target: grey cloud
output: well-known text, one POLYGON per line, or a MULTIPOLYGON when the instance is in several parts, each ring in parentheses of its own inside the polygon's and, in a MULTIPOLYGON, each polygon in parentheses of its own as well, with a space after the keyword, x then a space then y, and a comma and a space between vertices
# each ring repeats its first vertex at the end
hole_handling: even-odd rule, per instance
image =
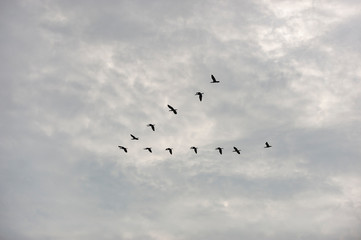
POLYGON ((320 2, 306 3, 295 9, 284 1, 254 2, 221 2, 215 1, 171 3, 167 1, 113 1, 105 3, 94 1, 16 2, 2 2, 1 27, 2 34, 1 55, 8 60, 1 65, 1 128, 0 149, 2 155, 0 181, 2 212, 0 219, 1 237, 5 239, 197 239, 201 238, 254 239, 357 239, 360 235, 359 173, 359 111, 358 96, 359 58, 357 41, 358 32, 354 27, 359 18, 351 8, 336 0, 329 6, 341 6, 347 10, 342 14, 320 2), (179 109, 178 116, 168 112, 167 103, 179 109), (202 104, 194 95, 196 91, 206 92, 202 104), (212 73, 222 82, 216 85, 209 83, 212 73), (217 146, 225 147, 222 157, 213 149, 217 146), (157 131, 153 133, 145 124, 156 123, 157 131), (188 148, 192 145, 200 147, 197 156, 188 148), (232 153, 232 146, 238 146, 242 151, 240 155, 232 153), (128 154, 118 150, 117 145, 128 146, 128 154), (151 155, 142 149, 151 145, 155 152, 151 155), (172 157, 165 150, 166 146, 175 148, 172 157), (130 133, 140 137, 140 141, 130 141, 130 133), (273 147, 264 150, 264 141, 269 141, 273 147))

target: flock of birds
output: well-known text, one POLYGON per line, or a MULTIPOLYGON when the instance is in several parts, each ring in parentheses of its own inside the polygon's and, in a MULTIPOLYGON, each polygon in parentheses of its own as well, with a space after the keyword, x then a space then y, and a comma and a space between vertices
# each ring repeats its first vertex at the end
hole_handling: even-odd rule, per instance
MULTIPOLYGON (((177 114, 177 109, 168 104, 167 106, 169 109, 169 111, 174 112, 172 113, 177 114)), ((201 101, 202 101, 204 93, 200 92, 196 92, 196 94, 194 95, 198 96, 200 102, 201 101)), ((155 125, 156 124, 150 123, 146 125, 152 129, 152 131, 155 131, 155 125)), ((221 81, 216 80, 216 79, 212 74, 211 77, 212 81, 209 83, 218 83, 221 81)), ((219 147, 218 147, 214 149, 216 150, 222 155, 223 153, 223 149, 225 148, 219 147)), ((198 147, 192 146, 189 148, 192 149, 196 155, 198 152, 198 147)), ((241 150, 234 146, 233 148, 233 152, 240 154, 241 150)), ((117 146, 126 153, 128 152, 128 148, 127 148, 123 146, 117 146)), ((130 134, 131 138, 131 140, 139 140, 139 137, 137 137, 132 134, 130 134)), ((172 155, 173 153, 173 149, 169 147, 164 150, 167 151, 172 155)), ((147 147, 143 149, 147 151, 150 153, 152 153, 152 149, 151 147, 147 147)), ((268 148, 273 147, 267 142, 265 142, 265 144, 264 148, 268 148)))

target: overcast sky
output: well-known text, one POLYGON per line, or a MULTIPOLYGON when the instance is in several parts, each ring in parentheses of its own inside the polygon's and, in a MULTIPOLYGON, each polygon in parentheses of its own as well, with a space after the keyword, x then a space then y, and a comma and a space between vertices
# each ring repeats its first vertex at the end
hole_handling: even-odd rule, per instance
POLYGON ((361 27, 361 2, 357 0, 283 0, 197 1, 135 0, 131 1, 1 0, 0 5, 0 157, 0 239, 7 240, 75 239, 80 240, 181 240, 185 239, 272 240, 357 240, 361 238, 361 27), (168 110, 167 103, 178 109, 177 116, 168 110), (196 91, 204 92, 203 101, 197 100, 196 91), (212 73, 221 83, 210 84, 212 73), (148 122, 156 124, 155 133, 147 126, 148 122), (232 153, 233 145, 241 149, 241 154, 232 153), (223 156, 216 152, 215 147, 224 147, 223 156), (128 154, 120 150, 117 145, 128 147, 128 154), (190 146, 198 146, 198 155, 191 151, 190 146), (130 134, 140 137, 139 141, 131 141, 130 134), (153 154, 144 151, 144 147, 153 147, 153 154), (173 148, 173 156, 164 149, 168 147, 173 148), (266 140, 273 148, 264 148, 266 140))

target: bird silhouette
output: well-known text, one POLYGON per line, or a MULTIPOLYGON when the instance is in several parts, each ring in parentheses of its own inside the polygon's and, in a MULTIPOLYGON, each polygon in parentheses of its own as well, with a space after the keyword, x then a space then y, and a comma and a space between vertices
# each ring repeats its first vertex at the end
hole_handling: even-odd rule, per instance
POLYGON ((143 149, 146 150, 148 150, 151 154, 152 152, 152 151, 151 147, 147 147, 143 149))
POLYGON ((189 148, 192 149, 193 149, 196 154, 197 154, 197 150, 198 148, 193 146, 189 148))
POLYGON ((211 75, 212 81, 211 83, 219 83, 218 79, 217 81, 216 78, 212 75, 211 75))
POLYGON ((122 146, 117 146, 121 149, 124 150, 125 153, 127 153, 127 148, 126 148, 122 146))
POLYGON ((202 101, 202 95, 205 93, 200 92, 196 92, 198 93, 194 94, 199 96, 199 100, 202 101))
POLYGON ((169 151, 169 152, 172 156, 172 148, 167 148, 164 150, 169 151))
POLYGON ((218 150, 221 155, 222 155, 222 149, 224 148, 218 147, 214 149, 217 150, 218 150))
POLYGON ((272 145, 271 147, 267 141, 265 144, 266 146, 263 148, 268 148, 272 147, 272 145))
POLYGON ((130 134, 130 136, 133 138, 130 140, 139 140, 139 138, 134 136, 135 135, 130 134))
POLYGON ((240 150, 235 147, 232 148, 234 149, 233 152, 237 152, 235 153, 240 154, 240 150))
POLYGON ((168 111, 171 111, 175 114, 177 114, 177 109, 176 109, 169 105, 167 105, 170 110, 168 111))
POLYGON ((155 124, 148 124, 147 126, 151 127, 152 130, 155 131, 155 124))

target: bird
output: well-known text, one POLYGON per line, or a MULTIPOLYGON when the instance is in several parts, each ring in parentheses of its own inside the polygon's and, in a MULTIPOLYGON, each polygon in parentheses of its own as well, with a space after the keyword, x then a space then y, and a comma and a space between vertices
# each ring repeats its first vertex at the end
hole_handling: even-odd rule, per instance
POLYGON ((173 108, 172 106, 168 105, 168 107, 170 110, 168 111, 171 111, 175 114, 177 114, 177 109, 173 108))
POLYGON ((193 149, 196 154, 197 154, 197 150, 198 148, 193 146, 189 148, 192 149, 193 149))
POLYGON ((155 124, 148 124, 147 126, 151 127, 152 130, 155 131, 155 124))
POLYGON ((124 150, 125 153, 127 153, 127 148, 126 148, 122 146, 117 146, 121 149, 124 150))
POLYGON ((235 153, 240 154, 240 150, 235 147, 232 148, 234 149, 233 152, 237 152, 235 153))
POLYGON ((143 149, 146 150, 148 150, 151 154, 152 152, 152 151, 151 147, 147 147, 143 149))
POLYGON ((130 140, 139 140, 139 138, 134 136, 135 135, 130 134, 130 136, 133 138, 130 140))
POLYGON ((265 144, 266 146, 263 148, 268 148, 272 147, 272 145, 271 147, 267 141, 265 144))
POLYGON ((198 93, 194 94, 199 96, 199 100, 202 101, 202 95, 205 93, 200 92, 196 92, 198 93))
POLYGON ((164 150, 169 151, 169 152, 172 156, 172 148, 167 148, 164 150))
POLYGON ((217 81, 216 78, 212 75, 211 75, 212 81, 211 83, 219 83, 218 79, 217 81))
POLYGON ((221 155, 222 155, 222 149, 224 148, 218 147, 214 149, 217 150, 218 150, 221 155))

